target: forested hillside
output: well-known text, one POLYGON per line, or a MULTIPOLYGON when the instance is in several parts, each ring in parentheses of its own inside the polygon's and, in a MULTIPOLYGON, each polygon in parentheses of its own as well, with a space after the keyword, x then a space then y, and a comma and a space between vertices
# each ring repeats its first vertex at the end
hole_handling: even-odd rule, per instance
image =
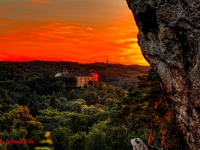
POLYGON ((181 149, 181 145, 179 139, 179 132, 176 128, 176 124, 169 106, 166 99, 163 94, 157 77, 152 70, 147 71, 146 67, 116 65, 108 64, 91 64, 83 65, 76 63, 69 63, 62 62, 58 63, 52 62, 45 62, 35 61, 37 62, 17 63, 0 62, 0 111, 1 115, 0 120, 0 142, 1 146, 8 150, 17 150, 42 149, 39 147, 49 147, 58 150, 131 150, 132 148, 130 141, 131 138, 139 137, 148 144, 152 144, 159 147, 162 146, 166 149, 181 149), (55 79, 55 74, 62 71, 63 68, 72 71, 86 71, 97 72, 100 78, 100 82, 94 82, 84 88, 70 87, 66 86, 65 78, 55 79), (126 90, 112 84, 120 84, 124 79, 128 79, 126 90), (133 79, 134 82, 129 82, 133 79))
POLYGON ((10 79, 15 80, 15 78, 20 79, 28 79, 31 77, 38 77, 38 76, 46 78, 50 78, 54 77, 57 73, 61 72, 66 69, 70 72, 78 71, 79 72, 96 72, 99 76, 99 82, 103 82, 107 85, 113 85, 119 87, 120 87, 125 90, 127 90, 129 86, 135 85, 137 82, 137 76, 140 75, 146 74, 150 67, 146 66, 129 65, 129 66, 118 64, 93 63, 91 64, 81 64, 74 62, 61 62, 41 61, 33 61, 29 62, 0 62, 1 77, 0 78, 1 80, 5 80, 10 79))

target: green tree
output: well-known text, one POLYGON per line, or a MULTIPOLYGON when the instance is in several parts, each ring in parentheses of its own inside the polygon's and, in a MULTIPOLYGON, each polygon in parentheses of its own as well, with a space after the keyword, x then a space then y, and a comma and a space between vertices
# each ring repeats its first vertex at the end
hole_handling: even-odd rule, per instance
POLYGON ((77 78, 72 76, 73 77, 69 77, 68 79, 68 83, 70 87, 75 87, 77 84, 77 78))
MULTIPOLYGON (((6 141, 6 139, 15 139, 19 140, 26 139, 31 139, 35 140, 34 138, 39 132, 43 130, 43 127, 41 123, 39 122, 29 114, 29 111, 27 107, 25 107, 19 106, 18 108, 14 109, 8 113, 4 113, 0 118, 0 135, 3 135, 3 140, 6 141)), ((11 149, 15 148, 16 150, 25 149, 23 150, 28 149, 27 147, 27 143, 26 143, 22 145, 10 145, 6 148, 11 149)))
POLYGON ((89 127, 88 123, 89 125, 88 117, 85 116, 81 114, 71 114, 68 116, 69 118, 62 122, 61 125, 61 126, 69 128, 73 133, 77 133, 81 131, 88 131, 89 129, 89 127))
POLYGON ((76 89, 71 89, 67 94, 67 96, 69 100, 76 99, 78 98, 77 94, 75 90, 76 89))
POLYGON ((95 105, 96 104, 98 100, 97 97, 97 93, 93 91, 86 91, 84 94, 84 99, 86 100, 86 104, 89 105, 95 105))
POLYGON ((77 99, 76 101, 72 103, 73 105, 72 106, 72 110, 77 113, 81 113, 82 109, 82 108, 86 103, 87 102, 83 99, 77 99))
POLYGON ((81 111, 84 115, 92 115, 97 113, 98 112, 98 108, 93 105, 89 106, 85 105, 83 105, 81 111))
POLYGON ((57 81, 53 83, 56 83, 54 84, 56 91, 62 92, 66 91, 65 90, 66 85, 64 81, 60 80, 57 81))
POLYGON ((103 150, 101 149, 105 150, 107 149, 106 142, 106 133, 101 131, 97 129, 92 129, 94 130, 90 131, 86 138, 86 146, 85 144, 86 150, 103 150))
POLYGON ((115 95, 111 93, 109 93, 105 95, 101 100, 101 104, 105 104, 106 99, 111 98, 111 99, 115 99, 115 95))
POLYGON ((52 131, 52 138, 55 144, 55 146, 54 144, 56 150, 63 150, 67 149, 69 141, 70 136, 72 135, 72 131, 69 129, 65 127, 59 127, 55 129, 52 131))
POLYGON ((84 150, 86 141, 86 134, 84 132, 80 132, 75 134, 71 136, 70 136, 69 140, 68 149, 71 150, 84 150))
POLYGON ((115 103, 120 102, 116 99, 110 98, 107 98, 105 102, 105 106, 109 106, 108 107, 111 111, 111 107, 112 108, 117 104, 115 103))
POLYGON ((50 102, 50 106, 55 109, 56 109, 59 101, 54 97, 51 97, 50 102))

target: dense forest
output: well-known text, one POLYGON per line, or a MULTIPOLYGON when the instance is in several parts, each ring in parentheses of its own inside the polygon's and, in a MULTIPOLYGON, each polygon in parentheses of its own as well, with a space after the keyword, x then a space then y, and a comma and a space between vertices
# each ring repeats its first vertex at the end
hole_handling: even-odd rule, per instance
POLYGON ((131 150, 132 146, 129 139, 140 137, 146 144, 161 147, 167 150, 181 150, 183 145, 180 139, 180 135, 168 101, 161 89, 158 77, 150 67, 134 66, 128 66, 117 64, 107 64, 101 63, 83 64, 68 62, 52 62, 35 61, 31 62, 0 62, 0 69, 0 148, 8 150, 38 150, 45 147, 50 149, 61 150, 131 150), (55 74, 62 71, 64 68, 70 71, 89 72, 96 72, 99 76, 99 81, 90 82, 86 87, 66 86, 66 78, 55 78, 55 74))

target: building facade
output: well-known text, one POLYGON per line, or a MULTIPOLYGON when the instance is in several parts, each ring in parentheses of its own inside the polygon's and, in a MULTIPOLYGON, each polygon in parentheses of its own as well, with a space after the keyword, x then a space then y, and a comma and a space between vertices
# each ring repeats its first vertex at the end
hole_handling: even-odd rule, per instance
POLYGON ((88 85, 88 82, 93 80, 93 76, 92 73, 82 73, 76 72, 73 72, 69 73, 69 76, 78 78, 77 79, 77 85, 75 86, 79 87, 83 87, 88 85))
POLYGON ((77 81, 76 87, 83 87, 88 86, 88 82, 91 81, 98 81, 98 74, 96 73, 80 72, 70 72, 66 71, 68 72, 59 73, 54 76, 57 77, 64 77, 62 76, 67 77, 76 77, 77 81))

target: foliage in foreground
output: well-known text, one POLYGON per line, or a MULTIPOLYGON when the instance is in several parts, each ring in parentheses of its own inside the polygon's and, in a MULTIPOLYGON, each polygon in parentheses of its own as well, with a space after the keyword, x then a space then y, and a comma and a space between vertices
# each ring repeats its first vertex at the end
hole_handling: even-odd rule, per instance
MULTIPOLYGON (((130 87, 127 93, 118 87, 108 86, 102 82, 92 84, 85 88, 79 88, 67 87, 64 80, 56 80, 52 78, 37 76, 32 77, 29 71, 30 78, 26 78, 18 77, 22 80, 11 79, 0 82, 0 108, 2 116, 0 118, 0 136, 3 140, 10 139, 33 139, 36 146, 43 137, 43 135, 46 131, 50 131, 54 142, 54 148, 57 150, 69 149, 67 150, 98 150, 102 149, 109 150, 125 150, 132 149, 129 139, 139 137, 145 142, 159 147, 162 146, 166 149, 170 149, 177 150, 181 149, 179 138, 179 133, 176 127, 175 120, 166 99, 162 93, 158 79, 154 72, 150 69, 148 76, 139 76, 137 87, 134 85, 130 87)), ((21 150, 29 149, 33 149, 34 145, 26 144, 21 145, 7 145, 7 150, 17 149, 21 150)), ((13 76, 12 71, 10 76, 13 76)))
POLYGON ((134 139, 135 138, 140 137, 145 143, 159 147, 163 146, 162 147, 167 150, 178 150, 183 149, 183 145, 180 141, 180 136, 179 131, 176 125, 176 122, 171 109, 165 96, 163 95, 158 78, 154 71, 151 69, 149 72, 148 76, 142 76, 138 77, 139 80, 137 88, 130 88, 126 97, 123 98, 118 104, 116 108, 111 111, 111 125, 124 126, 128 129, 134 139))

